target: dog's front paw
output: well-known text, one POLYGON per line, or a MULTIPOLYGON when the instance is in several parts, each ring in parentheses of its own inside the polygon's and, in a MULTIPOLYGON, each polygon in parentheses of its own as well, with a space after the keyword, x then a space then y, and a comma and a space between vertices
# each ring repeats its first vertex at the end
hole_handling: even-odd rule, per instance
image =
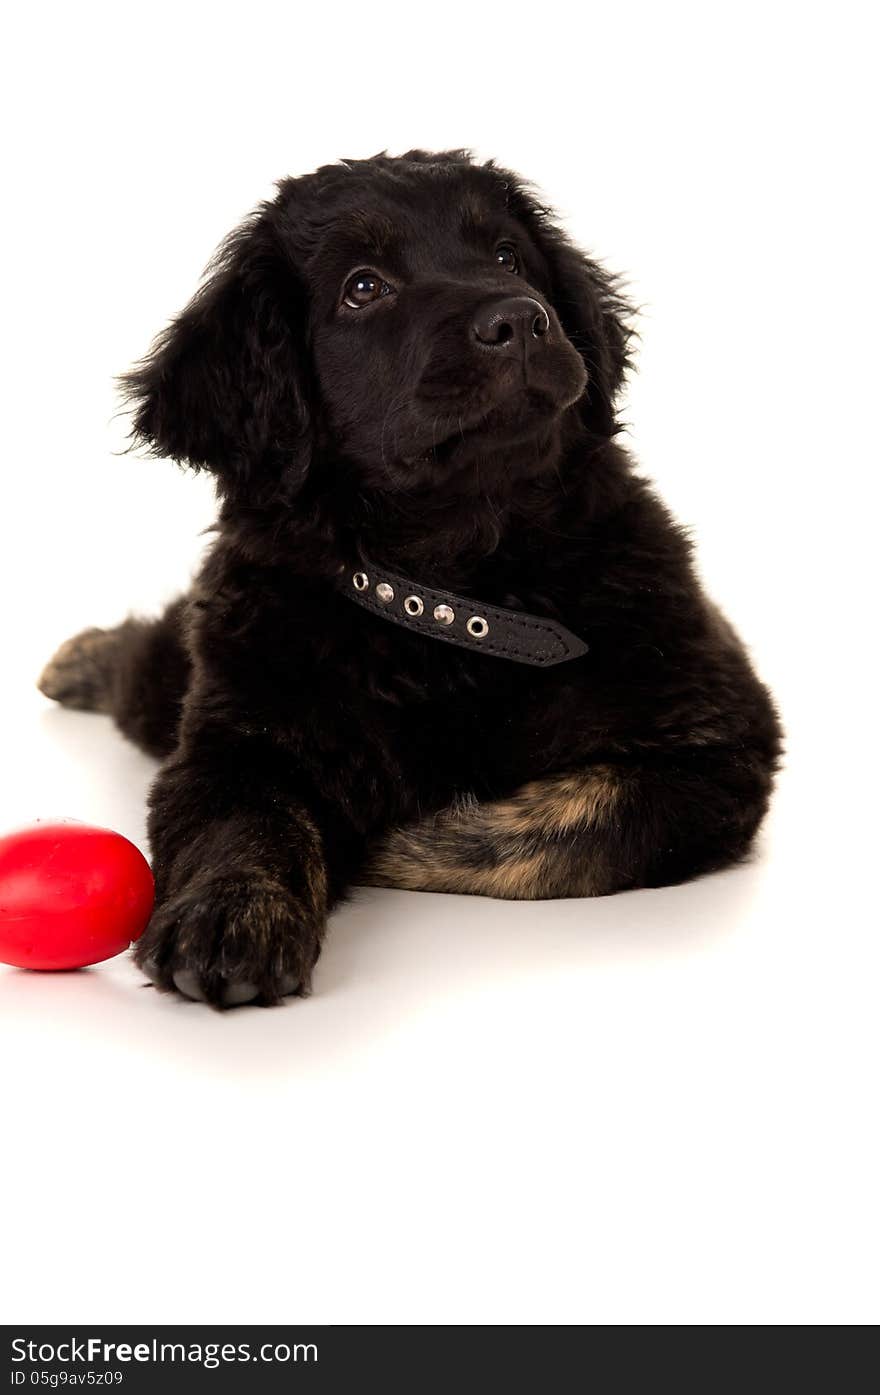
POLYGON ((253 1002, 268 1006, 277 1003, 286 995, 308 993, 312 970, 319 953, 324 920, 306 898, 300 899, 275 882, 251 877, 197 878, 158 903, 146 931, 135 948, 135 960, 157 987, 223 1008, 253 1002))

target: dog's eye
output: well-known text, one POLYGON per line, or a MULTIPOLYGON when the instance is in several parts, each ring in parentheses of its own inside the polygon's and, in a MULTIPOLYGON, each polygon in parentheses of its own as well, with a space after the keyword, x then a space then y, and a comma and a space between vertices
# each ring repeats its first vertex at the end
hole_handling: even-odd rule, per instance
POLYGON ((366 270, 361 270, 350 277, 345 285, 343 293, 344 303, 353 308, 358 309, 370 304, 391 293, 392 288, 376 274, 366 270))
POLYGON ((513 274, 518 274, 519 268, 519 263, 516 251, 512 245, 508 243, 502 243, 497 248, 495 254, 495 260, 497 265, 501 268, 513 274))

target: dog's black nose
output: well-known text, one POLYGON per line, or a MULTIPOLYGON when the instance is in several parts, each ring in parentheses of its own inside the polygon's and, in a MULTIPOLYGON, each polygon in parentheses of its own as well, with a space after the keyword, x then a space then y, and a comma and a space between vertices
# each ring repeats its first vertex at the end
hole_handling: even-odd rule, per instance
POLYGON ((547 312, 536 299, 524 296, 515 296, 490 301, 481 306, 473 322, 473 330, 478 341, 485 346, 495 349, 522 344, 532 338, 540 338, 547 334, 550 324, 547 312))

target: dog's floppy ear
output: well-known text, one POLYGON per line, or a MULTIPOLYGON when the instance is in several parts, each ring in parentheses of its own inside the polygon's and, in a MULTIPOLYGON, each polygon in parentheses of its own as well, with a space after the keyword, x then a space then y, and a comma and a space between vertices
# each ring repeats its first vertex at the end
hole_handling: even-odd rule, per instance
POLYGON ((542 242, 549 259, 552 281, 551 299, 565 331, 582 356, 588 372, 588 384, 582 407, 584 419, 589 428, 604 437, 617 431, 615 401, 631 362, 630 345, 634 332, 631 326, 633 309, 620 292, 616 278, 597 263, 584 255, 554 225, 544 224, 542 242))
POLYGON ((282 486, 287 493, 296 490, 307 469, 311 443, 311 418, 303 336, 305 312, 295 278, 272 220, 272 205, 265 205, 224 242, 207 270, 205 282, 186 308, 157 339, 149 355, 122 379, 123 390, 133 410, 133 437, 155 452, 212 472, 226 497, 253 500, 282 486))
POLYGON ((558 226, 551 212, 538 201, 532 189, 511 172, 498 170, 503 179, 508 207, 528 228, 546 259, 551 277, 550 297, 564 329, 584 360, 590 378, 581 411, 588 428, 601 435, 612 435, 617 429, 614 404, 630 362, 629 346, 634 334, 631 322, 635 311, 620 290, 618 279, 578 250, 558 226))

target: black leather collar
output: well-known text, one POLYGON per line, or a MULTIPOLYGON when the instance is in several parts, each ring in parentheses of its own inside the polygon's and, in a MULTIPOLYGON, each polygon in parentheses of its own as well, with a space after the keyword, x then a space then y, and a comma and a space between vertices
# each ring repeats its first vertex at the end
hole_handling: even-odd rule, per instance
POLYGON ((588 652, 588 645, 557 621, 481 602, 447 591, 424 586, 366 562, 363 570, 347 571, 341 575, 337 584, 340 590, 359 605, 387 620, 435 639, 524 664, 546 667, 579 657, 588 652))

